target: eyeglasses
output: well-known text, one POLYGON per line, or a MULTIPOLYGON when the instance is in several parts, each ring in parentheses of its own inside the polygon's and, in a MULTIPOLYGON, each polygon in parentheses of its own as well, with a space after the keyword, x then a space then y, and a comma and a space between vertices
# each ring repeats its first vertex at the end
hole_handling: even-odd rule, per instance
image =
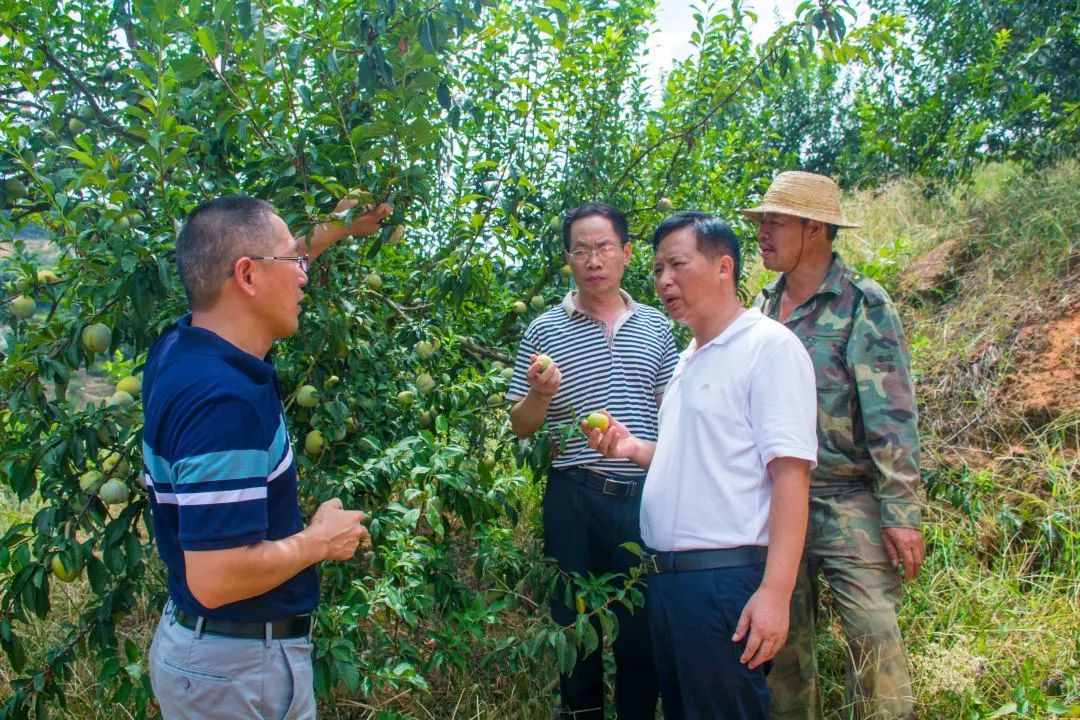
MULTIPOLYGON (((310 265, 309 255, 303 255, 301 256, 247 256, 251 260, 270 260, 289 261, 295 263, 305 274, 309 273, 310 265)), ((235 271, 230 269, 225 277, 232 277, 235 271)))
POLYGON ((614 256, 620 246, 613 243, 604 245, 590 249, 579 249, 568 253, 571 261, 577 264, 581 264, 587 262, 594 254, 601 259, 608 259, 614 256))

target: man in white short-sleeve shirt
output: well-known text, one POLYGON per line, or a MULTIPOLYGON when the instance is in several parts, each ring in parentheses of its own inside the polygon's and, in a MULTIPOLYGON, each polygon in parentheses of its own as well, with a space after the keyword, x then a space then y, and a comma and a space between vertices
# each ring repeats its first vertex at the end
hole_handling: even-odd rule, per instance
POLYGON ((728 224, 703 213, 685 211, 665 220, 653 235, 655 288, 672 316, 692 329, 694 339, 682 355, 661 407, 658 442, 637 439, 614 417, 607 431, 592 430, 589 444, 608 457, 624 457, 649 470, 641 507, 642 538, 648 549, 643 560, 650 572, 647 605, 666 720, 686 718, 768 718, 769 700, 765 677, 769 662, 786 640, 789 606, 806 533, 809 477, 817 452, 815 383, 812 364, 800 340, 782 325, 740 305, 736 292, 740 261, 739 247, 728 224))

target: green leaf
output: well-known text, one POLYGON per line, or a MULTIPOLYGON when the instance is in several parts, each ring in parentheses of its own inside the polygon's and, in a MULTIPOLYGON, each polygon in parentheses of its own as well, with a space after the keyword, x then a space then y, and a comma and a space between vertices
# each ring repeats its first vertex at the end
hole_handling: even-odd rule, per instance
POLYGON ((195 34, 196 40, 200 46, 209 57, 216 57, 216 46, 213 38, 210 32, 207 28, 203 27, 198 29, 195 34))
POLYGON ((434 54, 437 50, 438 45, 437 28, 434 20, 431 15, 427 15, 421 20, 419 28, 419 40, 423 48, 429 52, 434 54))

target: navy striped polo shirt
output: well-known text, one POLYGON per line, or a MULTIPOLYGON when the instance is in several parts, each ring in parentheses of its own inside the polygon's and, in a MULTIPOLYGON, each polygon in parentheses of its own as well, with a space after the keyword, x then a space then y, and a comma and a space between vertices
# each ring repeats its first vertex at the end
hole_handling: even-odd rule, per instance
POLYGON ((281 540, 304 529, 297 498, 297 469, 285 422, 275 370, 269 360, 256 358, 206 329, 190 326, 190 315, 165 332, 151 349, 144 373, 144 402, 143 459, 157 546, 168 571, 168 591, 175 604, 188 613, 237 622, 265 622, 309 612, 317 606, 319 589, 316 569, 311 566, 265 594, 212 609, 205 608, 192 596, 185 577, 184 552, 235 548, 267 540, 281 540))
MULTIPOLYGON (((611 337, 606 335, 604 323, 579 309, 572 291, 565 296, 561 304, 544 312, 529 325, 520 344, 507 396, 513 403, 523 399, 529 390, 526 378, 530 354, 547 354, 557 363, 562 376, 560 387, 548 406, 547 423, 551 431, 579 422, 593 411, 606 410, 640 439, 656 441, 658 428, 656 395, 663 393, 679 360, 670 321, 656 309, 636 302, 621 290, 628 309, 615 324, 611 337)), ((555 468, 579 466, 612 475, 639 475, 643 471, 626 459, 608 459, 588 447, 585 433, 575 432, 552 463, 555 468)))

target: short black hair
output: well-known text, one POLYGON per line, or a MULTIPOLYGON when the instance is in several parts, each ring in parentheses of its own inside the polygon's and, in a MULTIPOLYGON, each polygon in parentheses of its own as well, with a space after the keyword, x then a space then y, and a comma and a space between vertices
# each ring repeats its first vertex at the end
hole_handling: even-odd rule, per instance
MULTIPOLYGON (((821 221, 824 227, 826 238, 829 242, 833 242, 839 229, 839 226, 821 221)), ((801 218, 803 225, 806 226, 811 219, 809 218, 801 218)))
POLYGON ((726 222, 709 214, 698 211, 681 211, 663 220, 652 236, 652 246, 655 251, 666 236, 685 227, 691 227, 695 234, 698 250, 711 259, 719 255, 726 255, 732 257, 734 264, 734 276, 737 283, 741 275, 741 248, 730 225, 726 222))
POLYGON ((564 248, 568 253, 570 249, 570 233, 572 224, 578 220, 594 216, 600 216, 608 219, 619 237, 620 245, 624 245, 629 242, 628 222, 625 214, 612 205, 601 202, 588 202, 570 211, 564 216, 562 226, 562 237, 564 248))
POLYGON ((257 255, 273 250, 273 227, 269 219, 275 214, 274 207, 267 202, 242 195, 234 195, 214 199, 201 204, 189 214, 176 240, 176 255, 180 278, 187 294, 190 308, 197 311, 211 308, 220 293, 222 284, 236 259, 248 255, 257 255))

